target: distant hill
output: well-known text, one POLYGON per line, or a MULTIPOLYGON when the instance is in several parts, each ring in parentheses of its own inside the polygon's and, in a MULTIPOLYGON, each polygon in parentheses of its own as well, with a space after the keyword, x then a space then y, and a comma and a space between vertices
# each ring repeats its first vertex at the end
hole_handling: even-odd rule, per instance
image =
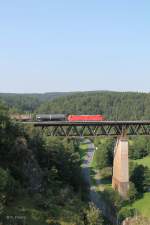
POLYGON ((10 109, 10 111, 25 112, 48 113, 55 113, 78 114, 101 114, 105 115, 107 119, 112 120, 127 120, 134 119, 132 120, 146 119, 150 119, 150 93, 125 92, 101 91, 89 91, 84 92, 56 92, 41 94, 0 94, 0 97, 6 104, 10 109))
POLYGON ((150 93, 142 93, 122 92, 100 91, 94 92, 83 92, 72 94, 66 96, 60 97, 51 101, 43 103, 41 105, 37 110, 37 112, 46 113, 58 113, 79 114, 101 114, 105 115, 108 120, 127 120, 134 119, 132 120, 146 119, 150 119, 150 93))
POLYGON ((36 93, 32 94, 25 94, 7 93, 0 93, 0 99, 4 101, 6 105, 10 108, 16 109, 17 111, 24 112, 26 111, 33 112, 36 108, 40 106, 40 104, 46 101, 50 101, 61 96, 65 96, 70 94, 71 93, 63 92, 51 92, 53 93, 48 93, 40 94, 36 93))
POLYGON ((19 112, 32 112, 38 108, 42 103, 49 102, 57 98, 72 95, 74 95, 78 93, 96 93, 99 91, 91 91, 89 92, 57 92, 39 93, 29 93, 25 94, 21 93, 0 93, 0 99, 10 108, 12 108, 12 110, 16 110, 19 112))

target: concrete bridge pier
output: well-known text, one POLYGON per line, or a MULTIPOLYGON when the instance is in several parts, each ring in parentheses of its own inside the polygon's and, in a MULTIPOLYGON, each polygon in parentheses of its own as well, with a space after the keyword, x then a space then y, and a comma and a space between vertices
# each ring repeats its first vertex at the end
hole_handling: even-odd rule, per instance
POLYGON ((112 187, 119 192, 120 196, 122 196, 125 200, 127 197, 127 195, 129 187, 129 176, 128 159, 128 139, 125 137, 119 137, 117 140, 116 145, 114 151, 113 171, 112 183, 112 187))

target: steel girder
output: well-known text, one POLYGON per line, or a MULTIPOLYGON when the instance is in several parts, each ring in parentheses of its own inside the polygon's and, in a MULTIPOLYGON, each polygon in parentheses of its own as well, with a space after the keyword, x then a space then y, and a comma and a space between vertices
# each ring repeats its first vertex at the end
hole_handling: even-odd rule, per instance
POLYGON ((101 122, 76 122, 72 123, 68 122, 37 122, 33 124, 35 125, 33 126, 42 128, 46 133, 47 135, 52 136, 56 136, 77 137, 83 137, 110 136, 119 136, 146 135, 150 135, 150 121, 103 121, 101 122))

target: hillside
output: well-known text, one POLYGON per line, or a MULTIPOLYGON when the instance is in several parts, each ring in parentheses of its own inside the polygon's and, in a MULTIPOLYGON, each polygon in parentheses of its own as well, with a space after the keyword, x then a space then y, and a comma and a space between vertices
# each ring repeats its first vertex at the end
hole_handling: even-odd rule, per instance
POLYGON ((37 110, 37 112, 48 113, 57 113, 80 114, 101 114, 105 115, 108 120, 129 120, 150 119, 150 94, 142 93, 117 92, 102 91, 100 92, 89 92, 77 93, 73 95, 66 96, 60 97, 51 101, 43 103, 37 110))
MULTIPOLYGON (((78 152, 78 143, 75 144, 73 140, 69 140, 58 138, 51 138, 31 127, 27 127, 23 129, 22 125, 12 123, 7 115, 7 110, 4 105, 0 101, 0 224, 3 225, 9 224, 48 225, 85 225, 83 217, 88 219, 88 214, 94 210, 97 216, 95 220, 102 221, 102 217, 97 209, 93 206, 88 206, 87 189, 82 179, 81 168, 82 161, 78 152)), ((103 223, 97 223, 101 225, 103 223)))
MULTIPOLYGON (((48 224, 69 225, 75 224, 86 225, 90 223, 83 223, 83 216, 88 221, 88 215, 93 212, 99 214, 92 207, 88 206, 87 189, 82 179, 81 168, 82 158, 85 153, 80 151, 78 141, 47 137, 46 134, 30 127, 23 128, 21 125, 12 123, 7 115, 11 111, 15 110, 35 112, 54 113, 93 114, 99 113, 104 114, 107 119, 150 119, 150 94, 142 93, 125 93, 101 91, 100 92, 67 93, 56 94, 58 93, 25 95, 9 94, 2 94, 1 97, 6 103, 6 107, 0 102, 0 164, 0 222, 6 219, 5 215, 20 216, 24 216, 29 224, 37 224, 44 225, 48 224)), ((126 211, 121 211, 124 204, 116 192, 110 189, 113 153, 114 140, 108 139, 95 139, 95 145, 97 149, 94 156, 95 161, 92 166, 106 175, 101 182, 101 186, 106 186, 105 192, 101 193, 105 199, 114 211, 115 215, 119 212, 122 218, 127 218, 126 211)), ((141 198, 141 194, 146 193, 150 184, 148 168, 140 165, 132 165, 131 177, 132 187, 132 191, 129 204, 136 200, 135 208, 141 207, 148 198, 141 198)), ((136 139, 130 139, 129 157, 133 160, 145 160, 144 156, 148 158, 150 153, 149 146, 149 139, 141 137, 136 137, 136 139)), ((128 215, 133 215, 134 211, 127 208, 128 215)), ((97 223, 100 224, 108 224, 106 223, 97 223)))
POLYGON ((53 113, 79 114, 104 114, 108 120, 127 120, 134 119, 132 120, 146 119, 150 119, 150 93, 123 92, 99 91, 92 91, 90 92, 66 92, 38 94, 0 94, 0 98, 4 101, 9 108, 11 112, 17 111, 18 112, 30 112, 53 113))
POLYGON ((7 106, 13 110, 17 110, 19 112, 32 112, 44 102, 46 101, 50 101, 61 96, 65 96, 71 94, 68 92, 51 92, 53 93, 35 94, 25 94, 7 93, 0 93, 0 99, 4 101, 7 106))

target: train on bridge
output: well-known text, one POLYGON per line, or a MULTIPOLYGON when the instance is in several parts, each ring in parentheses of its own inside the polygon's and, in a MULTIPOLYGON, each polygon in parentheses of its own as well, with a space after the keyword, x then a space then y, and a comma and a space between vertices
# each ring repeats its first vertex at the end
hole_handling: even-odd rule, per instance
POLYGON ((39 114, 35 115, 29 114, 12 114, 14 115, 10 115, 11 119, 18 121, 22 121, 26 122, 31 121, 43 122, 48 121, 67 121, 71 122, 80 121, 104 121, 105 119, 105 117, 104 116, 99 114, 95 115, 76 115, 58 114, 39 114))

